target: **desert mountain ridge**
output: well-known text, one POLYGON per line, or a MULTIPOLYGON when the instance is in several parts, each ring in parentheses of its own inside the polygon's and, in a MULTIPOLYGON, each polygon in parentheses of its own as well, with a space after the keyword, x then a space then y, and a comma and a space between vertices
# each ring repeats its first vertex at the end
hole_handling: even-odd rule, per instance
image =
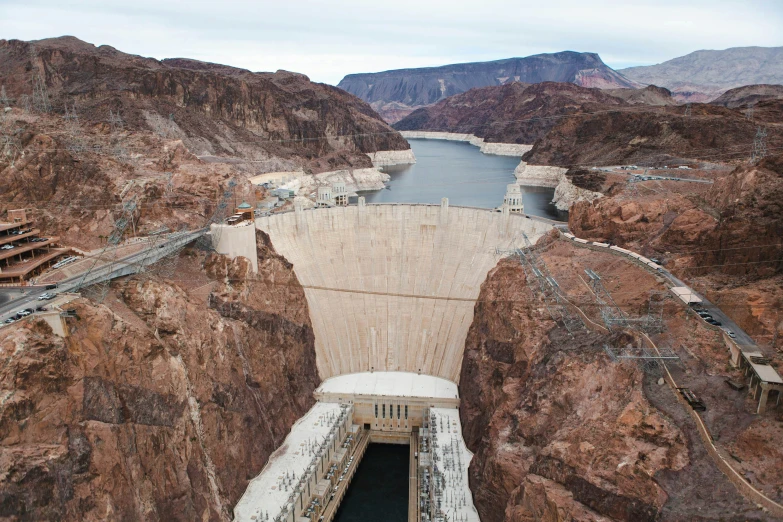
POLYGON ((641 85, 628 79, 607 66, 596 53, 565 51, 551 54, 541 54, 520 58, 513 58, 491 61, 454 64, 437 67, 404 69, 362 74, 349 74, 337 86, 369 103, 386 121, 396 122, 417 108, 430 105, 450 96, 475 88, 502 85, 516 82, 527 83, 538 83, 546 81, 573 83, 580 86, 611 89, 640 87, 641 85))
POLYGON ((679 101, 705 102, 710 101, 732 88, 757 84, 783 84, 783 47, 736 47, 723 50, 701 50, 654 65, 633 67, 619 69, 618 72, 631 80, 645 84, 653 84, 670 89, 679 101))

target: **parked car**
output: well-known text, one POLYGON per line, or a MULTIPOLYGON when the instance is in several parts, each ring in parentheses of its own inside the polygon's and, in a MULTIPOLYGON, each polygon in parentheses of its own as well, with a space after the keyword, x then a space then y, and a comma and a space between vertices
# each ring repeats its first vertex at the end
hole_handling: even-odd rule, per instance
POLYGON ((36 312, 44 312, 48 310, 48 308, 44 306, 39 306, 35 308, 36 312))
POLYGON ((25 316, 31 315, 31 312, 27 311, 29 310, 27 309, 23 310, 20 310, 16 315, 20 316, 21 317, 27 317, 25 316))
POLYGON ((49 290, 56 289, 58 286, 58 284, 56 283, 52 284, 49 284, 45 286, 45 290, 49 290))
POLYGON ((5 324, 9 324, 14 322, 17 320, 12 317, 10 317, 4 321, 5 324))

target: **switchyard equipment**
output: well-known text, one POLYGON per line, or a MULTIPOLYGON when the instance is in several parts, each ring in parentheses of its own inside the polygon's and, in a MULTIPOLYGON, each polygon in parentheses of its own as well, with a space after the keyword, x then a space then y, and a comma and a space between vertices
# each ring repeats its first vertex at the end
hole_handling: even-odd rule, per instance
POLYGON ((458 412, 452 409, 430 408, 425 417, 425 425, 419 433, 419 522, 479 522, 479 516, 473 504, 467 478, 467 472, 471 455, 458 432, 458 412))
POLYGON ((663 309, 665 301, 668 297, 666 292, 652 291, 649 298, 647 315, 636 318, 630 318, 621 310, 603 284, 600 275, 590 268, 584 270, 589 280, 589 284, 599 307, 602 320, 609 330, 633 327, 648 333, 656 333, 663 330, 663 309))
POLYGON ((656 373, 660 368, 660 363, 679 361, 679 357, 670 347, 657 347, 657 353, 653 353, 642 345, 635 346, 631 345, 613 349, 604 343, 604 350, 613 362, 620 362, 626 360, 638 362, 644 371, 650 373, 656 373))
POLYGON ((549 271, 545 263, 535 250, 527 235, 523 231, 522 235, 525 243, 525 249, 517 249, 517 254, 525 272, 526 280, 533 294, 539 292, 542 296, 543 300, 552 319, 572 336, 577 332, 585 329, 584 323, 579 315, 571 312, 565 303, 565 299, 561 296, 559 284, 549 271))

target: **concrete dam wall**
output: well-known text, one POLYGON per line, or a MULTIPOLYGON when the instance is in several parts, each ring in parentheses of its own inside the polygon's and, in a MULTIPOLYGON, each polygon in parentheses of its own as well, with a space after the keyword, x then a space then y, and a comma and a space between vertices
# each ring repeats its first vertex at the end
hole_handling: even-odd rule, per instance
POLYGON ((318 369, 322 379, 342 374, 371 371, 401 371, 418 372, 458 381, 465 340, 481 285, 500 257, 495 249, 508 250, 524 243, 522 231, 533 241, 551 229, 551 225, 521 216, 470 208, 427 205, 361 205, 357 206, 304 210, 257 218, 255 227, 268 233, 276 250, 290 261, 300 282, 304 286, 314 330, 318 369))

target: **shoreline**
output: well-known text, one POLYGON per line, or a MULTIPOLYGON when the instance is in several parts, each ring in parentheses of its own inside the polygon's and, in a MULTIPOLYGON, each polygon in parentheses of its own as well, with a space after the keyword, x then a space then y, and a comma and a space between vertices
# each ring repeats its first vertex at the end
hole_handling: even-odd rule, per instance
POLYGON ((470 134, 429 131, 399 131, 403 138, 410 139, 429 139, 466 142, 479 148, 481 153, 502 156, 520 157, 533 148, 533 145, 503 143, 485 142, 483 138, 470 134))

